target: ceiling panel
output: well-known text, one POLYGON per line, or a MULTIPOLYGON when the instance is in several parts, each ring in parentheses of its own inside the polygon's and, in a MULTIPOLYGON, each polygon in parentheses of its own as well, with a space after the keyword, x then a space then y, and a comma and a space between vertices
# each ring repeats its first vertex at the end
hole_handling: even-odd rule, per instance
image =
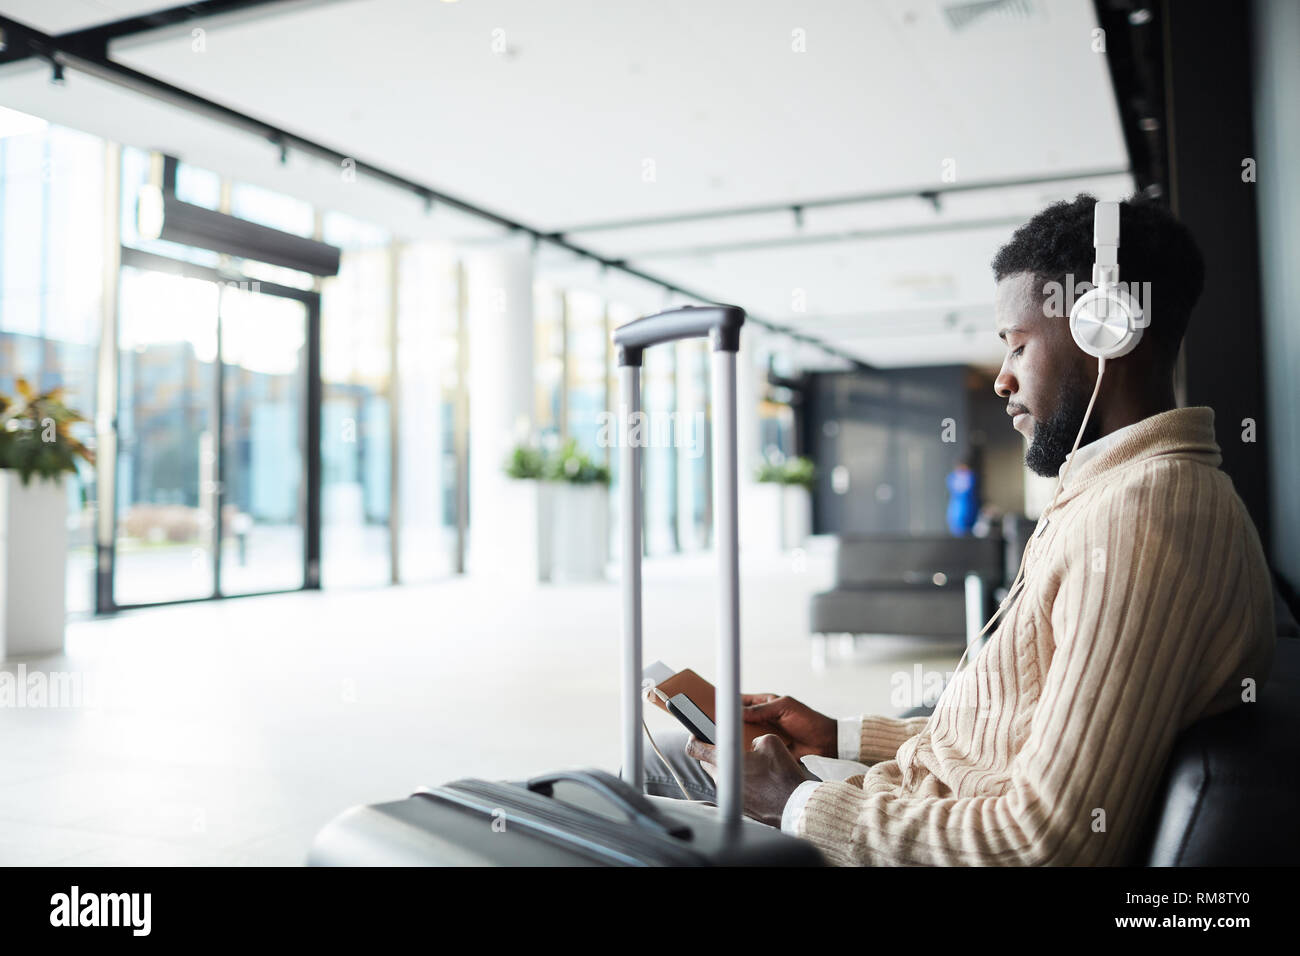
POLYGON ((990 20, 957 32, 947 26, 936 5, 827 0, 814 6, 792 0, 660 0, 600 5, 584 0, 482 0, 450 4, 392 0, 353 1, 287 10, 283 15, 213 26, 202 53, 194 52, 187 29, 117 43, 113 53, 131 65, 366 158, 382 157, 389 166, 551 231, 588 221, 939 183, 946 170, 963 179, 1007 178, 1067 169, 1123 167, 1125 155, 1102 60, 1088 46, 1094 21, 1090 2, 1035 3, 1036 16, 1023 20, 990 20), (791 51, 795 31, 803 31, 807 52, 791 51))
MULTIPOLYGON (((205 20, 205 43, 196 50, 189 24, 115 42, 112 55, 130 66, 541 230, 564 231, 591 224, 957 184, 1127 168, 1127 160, 1104 59, 1090 50, 1095 17, 1090 0, 1019 0, 955 24, 943 0, 825 0, 813 6, 797 0, 633 0, 612 5, 580 0, 338 1, 259 8, 258 15, 205 20)), ((987 362, 1001 347, 971 344, 962 315, 992 312, 989 260, 1017 223, 1049 201, 1086 189, 1111 197, 1130 192, 1131 179, 1123 176, 945 195, 938 209, 920 199, 806 209, 801 227, 785 212, 570 234, 573 241, 713 298, 740 304, 763 318, 817 330, 879 364, 946 362, 955 354, 987 362), (927 331, 913 335, 878 318, 902 311, 927 331), (893 229, 912 233, 872 240, 850 234, 893 229)), ((370 182, 345 183, 333 167, 291 153, 285 166, 268 143, 70 73, 66 87, 51 88, 43 69, 11 68, 0 74, 0 103, 135 145, 166 150, 189 161, 382 223, 402 235, 489 240, 501 231, 439 210, 427 217, 418 199, 370 182)), ((628 279, 625 292, 647 308, 663 295, 628 279)), ((566 270, 562 257, 545 259, 545 269, 566 270)), ((604 282, 577 268, 577 282, 604 282)))

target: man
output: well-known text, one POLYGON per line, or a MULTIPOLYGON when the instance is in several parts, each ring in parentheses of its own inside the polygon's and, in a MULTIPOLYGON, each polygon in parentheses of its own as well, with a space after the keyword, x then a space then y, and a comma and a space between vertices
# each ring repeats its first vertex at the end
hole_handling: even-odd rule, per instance
POLYGON ((979 494, 977 476, 971 465, 970 456, 964 456, 946 478, 946 484, 949 495, 949 500, 946 516, 950 533, 954 536, 959 537, 969 534, 976 523, 979 513, 979 494))
MULTIPOLYGON (((788 698, 752 694, 745 699, 745 719, 770 729, 744 757, 745 813, 814 842, 833 863, 879 865, 1124 864, 1133 854, 1174 739, 1189 724, 1247 701, 1268 676, 1275 638, 1270 574, 1252 521, 1220 464, 1210 407, 1177 408, 1172 385, 1176 355, 1203 278, 1202 259, 1189 232, 1160 206, 1137 198, 1121 205, 1120 277, 1152 319, 1136 349, 1110 361, 1078 452, 1070 454, 1098 374, 1098 361, 1077 348, 1068 329, 1070 283, 1091 277, 1094 197, 1049 206, 1019 229, 994 258, 997 333, 1008 349, 994 386, 1016 428, 1030 441, 1025 463, 1039 475, 1055 476, 1070 458, 1056 503, 1040 520, 1023 556, 1024 580, 972 665, 957 673, 930 718, 870 717, 838 722, 788 698), (843 781, 818 782, 797 760, 805 753, 858 760, 869 768, 843 781)), ((686 760, 682 775, 698 798, 709 799, 708 779, 686 760)), ((713 748, 692 738, 684 751, 711 771, 716 758, 713 748)), ((671 796, 661 765, 649 764, 647 790, 671 796)))

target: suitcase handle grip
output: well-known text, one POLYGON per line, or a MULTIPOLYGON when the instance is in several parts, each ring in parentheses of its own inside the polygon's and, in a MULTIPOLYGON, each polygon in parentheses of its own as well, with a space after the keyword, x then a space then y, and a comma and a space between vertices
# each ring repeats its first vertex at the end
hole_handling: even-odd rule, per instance
POLYGON ((617 365, 641 366, 644 349, 663 343, 684 339, 709 337, 715 351, 738 352, 740 327, 744 324, 745 312, 740 307, 729 305, 708 305, 696 307, 687 305, 641 318, 625 324, 614 331, 613 341, 617 349, 617 365))
POLYGON ((635 793, 644 785, 642 670, 643 643, 641 577, 643 503, 641 442, 635 422, 641 416, 641 377, 644 349, 660 343, 709 336, 712 346, 714 522, 720 593, 718 608, 718 672, 714 714, 718 732, 718 810, 729 834, 737 834, 743 817, 743 724, 740 688, 740 627, 738 525, 737 363, 744 310, 736 306, 712 304, 700 307, 685 306, 639 319, 615 329, 612 339, 618 350, 619 407, 624 429, 620 441, 623 610, 621 681, 622 772, 635 793))
POLYGON ((634 823, 643 827, 660 831, 667 835, 680 838, 689 838, 692 834, 690 828, 665 816, 644 796, 628 788, 624 782, 611 774, 598 770, 577 770, 573 771, 559 771, 529 779, 525 786, 529 791, 545 796, 551 796, 555 784, 564 782, 577 784, 598 793, 625 812, 634 823))

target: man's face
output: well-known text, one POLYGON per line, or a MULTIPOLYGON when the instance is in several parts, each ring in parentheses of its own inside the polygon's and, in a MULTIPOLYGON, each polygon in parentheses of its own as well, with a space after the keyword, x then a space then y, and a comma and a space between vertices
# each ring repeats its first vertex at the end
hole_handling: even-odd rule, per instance
MULTIPOLYGON (((1087 356, 1075 345, 1068 329, 1068 316, 1045 316, 1040 283, 1026 272, 1005 277, 996 285, 995 308, 998 334, 1008 349, 994 386, 997 394, 1008 401, 1008 413, 1014 415, 1012 426, 1030 441, 1025 464, 1038 475, 1055 476, 1073 446, 1092 392, 1087 356)), ((1097 437, 1099 416, 1094 414, 1080 443, 1081 447, 1097 437)))

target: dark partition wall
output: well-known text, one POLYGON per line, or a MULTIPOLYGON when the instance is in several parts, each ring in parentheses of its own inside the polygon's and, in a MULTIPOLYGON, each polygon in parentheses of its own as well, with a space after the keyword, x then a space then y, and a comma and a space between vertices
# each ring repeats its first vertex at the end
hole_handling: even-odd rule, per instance
MULTIPOLYGON (((1203 0, 1181 0, 1164 4, 1167 42, 1166 104, 1170 167, 1170 198, 1173 211, 1192 229, 1204 253, 1206 268, 1205 289, 1193 315, 1184 342, 1186 405, 1213 407, 1224 472, 1228 473, 1255 521, 1267 553, 1271 536, 1268 480, 1270 444, 1262 435, 1270 418, 1265 396, 1256 209, 1258 182, 1245 175, 1244 161, 1254 158, 1250 7, 1203 0), (1249 422, 1256 426, 1252 442, 1249 422)), ((1293 158, 1286 167, 1256 168, 1257 176, 1296 176, 1293 158)))
MULTIPOLYGON (((1023 485, 1006 488, 1007 469, 984 467, 1021 454, 1021 441, 1005 422, 1004 403, 993 394, 991 382, 962 365, 813 374, 809 377, 804 423, 808 452, 817 464, 818 479, 814 495, 814 533, 946 534, 947 476, 963 455, 974 454, 977 472, 1000 475, 1001 483, 992 497, 997 502, 1023 502, 1023 485)), ((982 500, 991 499, 986 477, 982 500)))
POLYGON ((1293 0, 1255 0, 1253 41, 1255 137, 1258 178, 1255 186, 1258 212, 1266 394, 1268 399, 1268 417, 1259 440, 1268 442, 1271 476, 1272 537, 1271 562, 1294 602, 1300 591, 1300 392, 1296 377, 1300 369, 1300 189, 1300 171, 1295 162, 1300 153, 1300 5, 1293 0))

